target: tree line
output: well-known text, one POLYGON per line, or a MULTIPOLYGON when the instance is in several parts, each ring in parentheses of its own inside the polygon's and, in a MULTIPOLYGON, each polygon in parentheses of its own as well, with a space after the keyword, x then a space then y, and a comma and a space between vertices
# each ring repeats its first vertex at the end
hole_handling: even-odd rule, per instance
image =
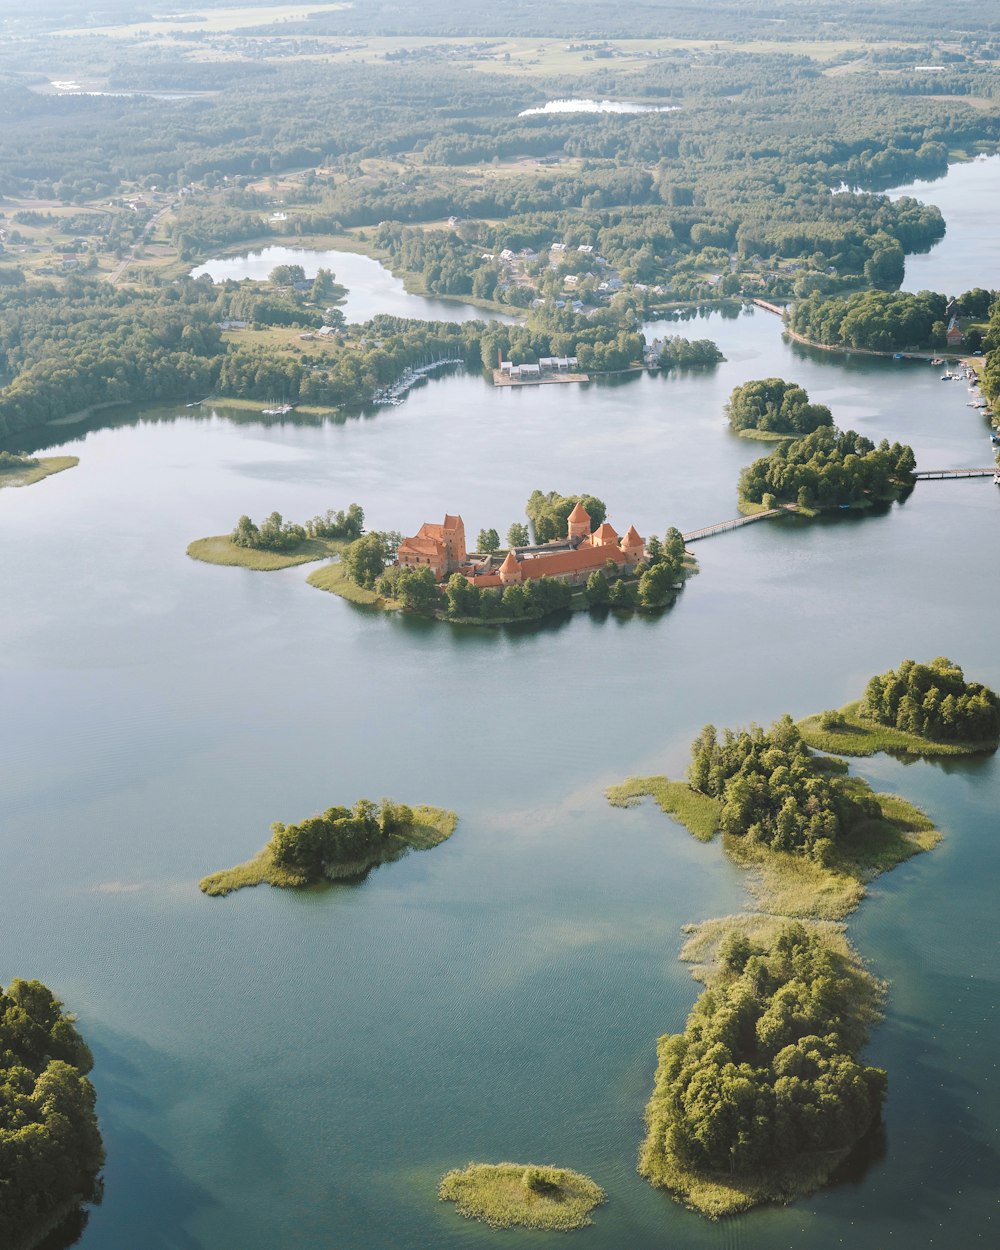
POLYGON ((757 726, 738 731, 724 730, 721 738, 713 725, 705 726, 692 745, 688 780, 692 789, 720 801, 719 825, 723 832, 773 850, 805 855, 825 865, 833 859, 838 841, 864 820, 880 815, 879 803, 868 787, 853 782, 849 784, 820 765, 789 716, 783 716, 766 731, 757 726))
POLYGON ((367 861, 387 850, 391 836, 411 828, 414 821, 413 810, 406 805, 384 798, 378 804, 362 797, 351 808, 336 806, 297 824, 272 823, 271 837, 266 849, 275 865, 308 883, 321 880, 330 867, 367 861))
POLYGON ((853 431, 843 432, 833 426, 822 426, 801 438, 779 443, 770 455, 754 461, 742 471, 739 483, 739 496, 743 502, 771 507, 779 503, 795 503, 802 508, 827 507, 889 498, 912 484, 916 460, 911 447, 882 440, 879 445, 853 431))
POLYGON ((60 1001, 38 981, 13 980, 5 991, 0 987, 0 1229, 0 1245, 33 1244, 54 1217, 75 1204, 99 1201, 101 1188, 99 1174, 104 1162, 104 1152, 95 1114, 95 1092, 86 1075, 94 1064, 89 1050, 60 1001))
POLYGON ((994 741, 1000 738, 1000 700, 994 691, 978 682, 967 682, 961 667, 945 657, 939 657, 926 664, 904 659, 898 669, 874 676, 869 681, 859 710, 862 717, 918 735, 941 741, 994 741))
POLYGON ((730 426, 735 431, 750 430, 791 435, 803 435, 811 433, 821 426, 833 426, 831 410, 825 405, 810 403, 807 392, 799 385, 776 377, 749 381, 733 389, 726 408, 730 426))
POLYGON ((293 551, 308 538, 355 540, 361 537, 364 527, 364 512, 358 504, 351 504, 347 510, 328 511, 311 519, 303 525, 285 521, 280 513, 274 511, 258 526, 246 515, 241 516, 230 535, 233 544, 243 548, 281 552, 293 551))
POLYGON ((877 1120, 887 1089, 886 1072, 857 1062, 878 995, 874 981, 857 963, 831 949, 821 936, 799 923, 786 923, 770 945, 757 944, 735 930, 722 942, 719 975, 699 997, 682 1032, 660 1038, 654 1092, 647 1109, 648 1134, 640 1156, 640 1171, 654 1182, 676 1187, 676 1166, 700 1175, 752 1180, 781 1194, 783 1173, 798 1169, 813 1156, 849 1149, 877 1120))

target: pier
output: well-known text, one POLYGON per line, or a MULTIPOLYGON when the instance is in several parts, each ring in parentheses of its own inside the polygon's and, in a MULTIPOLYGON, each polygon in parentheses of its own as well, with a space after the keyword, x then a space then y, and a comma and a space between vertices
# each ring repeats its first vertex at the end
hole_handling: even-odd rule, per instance
POLYGON ((999 471, 997 466, 986 468, 944 469, 939 469, 916 472, 912 475, 915 480, 935 480, 984 477, 992 476, 999 471))

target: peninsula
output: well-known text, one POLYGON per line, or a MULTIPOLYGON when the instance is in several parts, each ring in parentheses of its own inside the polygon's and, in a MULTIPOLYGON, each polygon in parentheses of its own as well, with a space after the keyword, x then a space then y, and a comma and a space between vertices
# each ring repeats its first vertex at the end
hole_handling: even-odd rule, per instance
POLYGON ((73 456, 66 456, 38 458, 0 450, 0 489, 11 487, 21 487, 34 484, 52 475, 77 466, 80 458, 73 456))
POLYGON ((276 822, 271 826, 271 840, 251 861, 204 877, 199 888, 208 895, 224 896, 242 888, 265 884, 281 888, 301 888, 322 882, 360 877, 376 865, 401 858, 411 849, 426 850, 449 838, 458 824, 456 813, 429 806, 410 807, 384 798, 379 804, 360 798, 352 808, 333 807, 296 825, 276 822))
POLYGON ((342 552, 348 543, 360 537, 364 524, 364 513, 358 504, 351 504, 346 512, 328 510, 324 516, 317 516, 302 525, 284 521, 281 513, 273 512, 258 526, 246 515, 241 516, 230 534, 207 537, 191 542, 185 551, 189 557, 206 563, 247 568, 256 571, 273 571, 329 558, 342 552))

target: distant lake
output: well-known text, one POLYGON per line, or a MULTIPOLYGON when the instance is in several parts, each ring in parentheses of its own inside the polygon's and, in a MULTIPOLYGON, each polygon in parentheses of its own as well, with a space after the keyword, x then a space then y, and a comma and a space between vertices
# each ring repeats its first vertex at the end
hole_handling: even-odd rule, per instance
POLYGON ((545 105, 524 110, 518 115, 522 117, 549 114, 578 114, 583 113, 628 114, 677 111, 680 106, 672 105, 656 105, 625 101, 600 100, 584 98, 568 98, 549 101, 545 105))
POLYGON ((1000 194, 1000 155, 950 165, 946 175, 933 181, 920 181, 888 191, 890 199, 909 196, 938 207, 944 215, 947 228, 946 236, 928 252, 907 257, 903 290, 914 291, 930 289, 954 296, 977 286, 989 289, 1000 289, 1000 231, 996 230, 997 204, 1000 194))
POLYGON ((463 302, 431 298, 408 293, 402 281, 377 260, 357 253, 335 250, 312 250, 280 246, 272 246, 240 256, 223 257, 207 261, 193 270, 191 276, 195 278, 208 274, 216 282, 247 279, 264 280, 277 265, 297 264, 302 266, 308 278, 314 277, 319 268, 332 269, 338 282, 348 288, 347 300, 341 307, 347 321, 360 323, 380 314, 431 320, 458 322, 478 319, 514 322, 517 317, 483 311, 463 302))

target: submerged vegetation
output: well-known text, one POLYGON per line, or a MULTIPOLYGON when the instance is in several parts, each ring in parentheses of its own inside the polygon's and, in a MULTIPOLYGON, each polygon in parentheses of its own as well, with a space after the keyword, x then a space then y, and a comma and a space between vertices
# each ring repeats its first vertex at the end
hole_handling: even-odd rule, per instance
POLYGON ((470 1163, 465 1169, 449 1171, 441 1180, 438 1193, 442 1200, 455 1202, 459 1213, 495 1228, 522 1227, 543 1230, 567 1231, 592 1224, 589 1213, 606 1199, 603 1190, 587 1176, 562 1168, 504 1162, 497 1164, 470 1163))
POLYGON ((48 1229, 80 1205, 100 1200, 104 1152, 95 1114, 95 1092, 86 1075, 94 1064, 89 1050, 60 1002, 38 981, 14 980, 0 995, 0 1244, 6 1247, 33 1246, 48 1229))
POLYGON ((378 804, 366 799, 358 799, 353 808, 333 807, 298 824, 273 823, 270 842, 250 861, 202 878, 199 889, 212 896, 226 895, 241 888, 265 884, 283 888, 300 888, 320 882, 360 876, 377 864, 397 859, 411 849, 429 849, 450 837, 458 823, 456 813, 428 806, 410 807, 385 798, 378 804))

